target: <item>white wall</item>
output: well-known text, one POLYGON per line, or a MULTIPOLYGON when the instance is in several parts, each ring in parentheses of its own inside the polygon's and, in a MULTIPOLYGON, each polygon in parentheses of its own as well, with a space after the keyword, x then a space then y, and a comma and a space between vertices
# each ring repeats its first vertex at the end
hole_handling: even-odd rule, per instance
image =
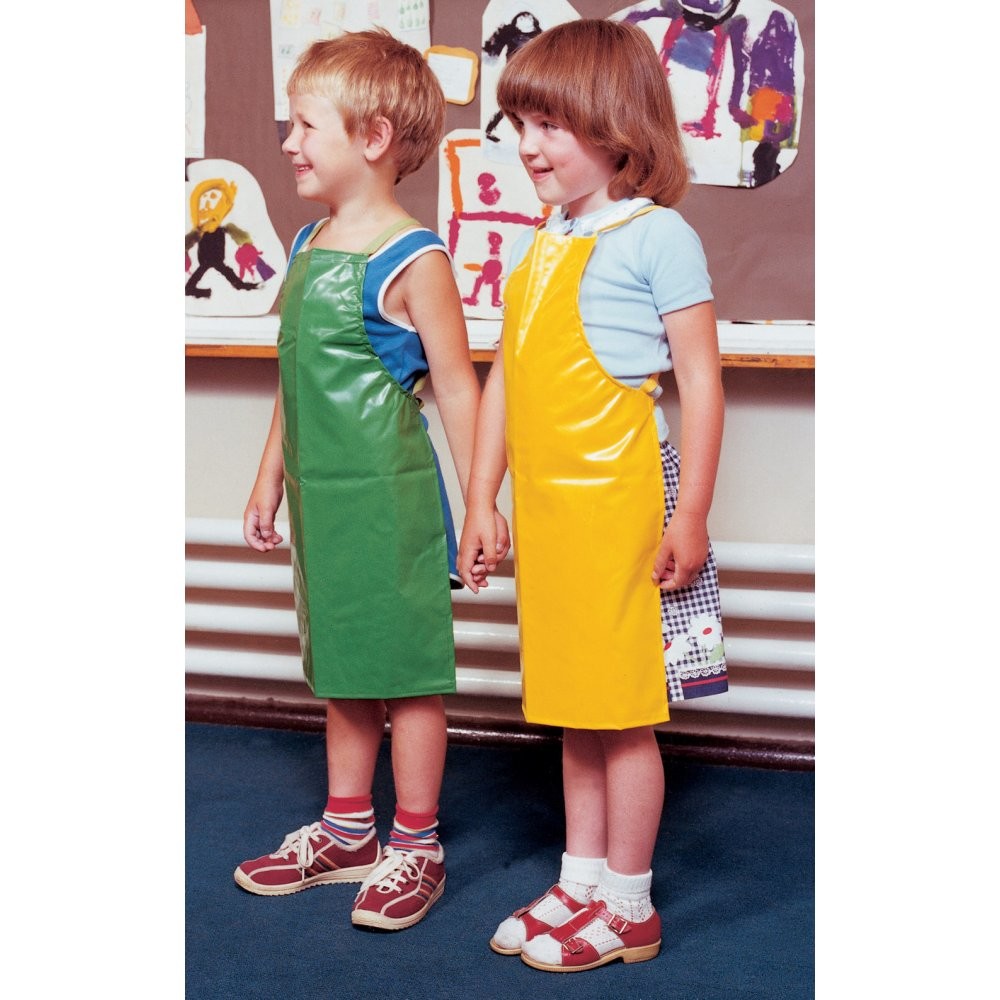
MULTIPOLYGON (((733 541, 813 543, 814 539, 814 372, 800 369, 727 369, 724 374, 727 402, 726 428, 715 502, 710 521, 710 532, 715 539, 733 541)), ((186 513, 187 517, 241 518, 256 472, 273 407, 277 361, 221 358, 188 358, 187 363, 186 412, 186 513)), ((422 393, 434 443, 441 456, 458 525, 464 510, 434 402, 431 385, 422 393)), ((676 441, 679 417, 670 376, 664 378, 664 407, 676 441)), ((500 500, 509 514, 509 494, 505 491, 500 500)), ((489 366, 477 363, 476 369, 484 379, 489 366)))

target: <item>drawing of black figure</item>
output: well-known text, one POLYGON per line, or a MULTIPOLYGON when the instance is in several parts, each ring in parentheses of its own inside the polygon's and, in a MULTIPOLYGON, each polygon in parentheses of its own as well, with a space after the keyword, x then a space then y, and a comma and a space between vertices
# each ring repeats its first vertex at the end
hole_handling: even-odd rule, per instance
MULTIPOLYGON (((483 50, 488 56, 496 57, 505 52, 507 60, 529 40, 543 32, 536 17, 528 11, 521 11, 509 23, 499 26, 483 45, 483 50)), ((500 141, 494 131, 503 118, 503 111, 497 110, 488 123, 485 134, 489 140, 496 143, 500 141)))
POLYGON ((197 267, 185 284, 185 294, 197 298, 210 298, 212 289, 199 287, 199 282, 209 270, 216 270, 237 290, 248 290, 260 287, 260 282, 243 282, 225 262, 226 243, 227 235, 239 247, 252 243, 249 234, 230 223, 222 226, 222 221, 229 213, 235 200, 236 186, 216 178, 198 184, 191 196, 191 213, 194 226, 185 237, 186 270, 190 271, 190 248, 197 244, 197 267))

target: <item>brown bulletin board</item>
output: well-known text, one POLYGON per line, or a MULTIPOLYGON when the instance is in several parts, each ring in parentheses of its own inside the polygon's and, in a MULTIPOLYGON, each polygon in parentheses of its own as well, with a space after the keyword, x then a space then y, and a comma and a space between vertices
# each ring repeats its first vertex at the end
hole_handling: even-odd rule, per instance
MULTIPOLYGON (((712 275, 717 311, 720 320, 815 320, 814 189, 815 154, 814 89, 814 3, 810 0, 783 0, 779 3, 796 17, 805 53, 805 82, 798 156, 785 173, 758 190, 694 184, 678 208, 702 238, 712 275)), ((260 183, 272 222, 287 251, 298 228, 322 214, 318 205, 298 200, 290 168, 280 149, 280 134, 273 112, 269 0, 193 0, 207 34, 205 158, 233 160, 246 168, 260 183)), ((431 0, 431 43, 481 51, 484 0, 431 0)), ((399 200, 425 225, 436 230, 438 167, 434 160, 399 183, 399 200)), ((466 106, 448 105, 447 130, 480 127, 478 89, 476 99, 466 106)), ((607 16, 631 4, 604 0, 572 0, 582 17, 607 16)))

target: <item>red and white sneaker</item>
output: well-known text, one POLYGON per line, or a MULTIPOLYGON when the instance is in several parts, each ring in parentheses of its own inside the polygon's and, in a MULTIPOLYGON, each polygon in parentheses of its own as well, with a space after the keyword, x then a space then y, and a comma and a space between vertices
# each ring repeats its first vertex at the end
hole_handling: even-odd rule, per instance
POLYGON ((351 918, 354 925, 388 930, 404 929, 418 923, 442 894, 445 886, 444 855, 443 847, 439 844, 436 851, 398 851, 388 846, 384 848, 382 861, 363 882, 354 902, 351 918))
POLYGON ((525 942, 562 924, 586 906, 570 896, 556 884, 543 895, 526 906, 517 910, 500 924, 490 942, 491 949, 502 955, 516 955, 521 953, 525 942))
POLYGON ((536 936, 525 942, 521 956, 523 962, 537 969, 554 972, 584 971, 598 967, 620 958, 627 964, 652 959, 658 954, 661 943, 661 921, 656 911, 643 922, 633 922, 610 912, 602 901, 594 900, 566 922, 550 932, 536 936))
POLYGON ((244 862, 233 872, 236 883, 245 890, 259 895, 281 895, 294 893, 320 884, 361 882, 377 867, 379 855, 379 844, 374 830, 353 852, 347 850, 322 829, 320 821, 287 834, 281 845, 274 853, 244 862))

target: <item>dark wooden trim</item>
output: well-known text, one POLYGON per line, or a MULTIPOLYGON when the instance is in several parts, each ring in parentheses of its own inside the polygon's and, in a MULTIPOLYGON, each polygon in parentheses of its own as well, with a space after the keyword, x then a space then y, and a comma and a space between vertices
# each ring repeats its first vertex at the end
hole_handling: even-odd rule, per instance
MULTIPOLYGON (((813 743, 802 741, 772 741, 749 738, 712 736, 686 733, 665 733, 657 731, 657 738, 664 758, 681 758, 701 763, 789 770, 815 770, 815 748, 813 743)), ((263 701, 243 698, 188 693, 186 697, 186 719, 190 722, 316 732, 323 732, 325 727, 325 710, 321 701, 312 706, 269 698, 263 701)), ((459 745, 500 746, 528 746, 559 743, 562 731, 554 728, 514 722, 487 722, 450 716, 448 730, 450 742, 459 745)))

